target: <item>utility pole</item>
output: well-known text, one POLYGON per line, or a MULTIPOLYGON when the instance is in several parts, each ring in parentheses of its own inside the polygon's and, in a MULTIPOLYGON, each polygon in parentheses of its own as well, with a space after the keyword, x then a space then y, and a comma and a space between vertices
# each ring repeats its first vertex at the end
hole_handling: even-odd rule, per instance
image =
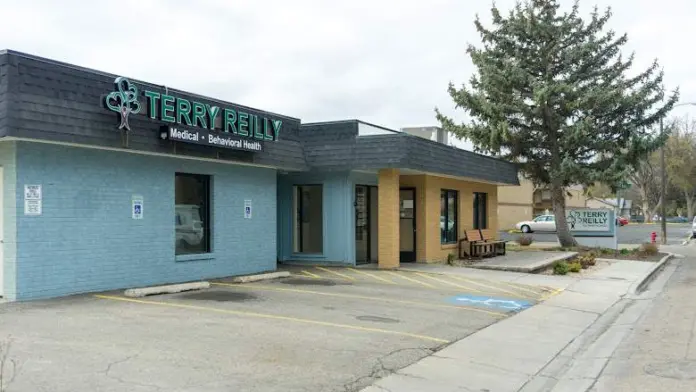
MULTIPOLYGON (((661 192, 662 202, 660 207, 661 221, 661 244, 666 245, 667 243, 666 211, 666 206, 667 202, 666 197, 666 176, 665 153, 665 148, 663 143, 660 149, 661 182, 661 192)), ((664 135, 664 131, 663 118, 660 118, 660 136, 664 135)))

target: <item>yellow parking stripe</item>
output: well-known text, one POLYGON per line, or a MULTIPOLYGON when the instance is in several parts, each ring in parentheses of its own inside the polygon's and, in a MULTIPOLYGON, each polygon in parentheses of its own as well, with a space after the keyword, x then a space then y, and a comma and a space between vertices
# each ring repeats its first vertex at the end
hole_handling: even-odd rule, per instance
POLYGON ((557 289, 543 295, 540 299, 540 301, 544 301, 549 299, 554 296, 559 294, 565 290, 563 289, 557 289))
POLYGON ((445 284, 448 285, 462 289, 477 292, 481 292, 480 290, 474 289, 470 287, 464 286, 442 279, 437 278, 433 276, 421 273, 415 273, 419 276, 434 280, 445 284))
POLYGON ((312 278, 321 278, 321 276, 317 275, 305 270, 300 271, 307 276, 311 277, 312 278))
POLYGON ((509 290, 495 286, 479 282, 479 281, 467 279, 459 276, 453 275, 448 275, 452 278, 466 282, 483 287, 487 288, 494 291, 506 293, 517 297, 523 295, 519 293, 509 290))
POLYGON ((245 285, 225 283, 212 282, 211 285, 215 285, 253 290, 256 289, 261 290, 283 292, 287 292, 317 295, 332 297, 357 299, 373 301, 377 301, 403 304, 421 306, 431 308, 437 308, 456 309, 487 314, 498 317, 505 317, 506 313, 492 311, 469 307, 443 304, 434 304, 430 303, 395 299, 380 297, 367 296, 341 293, 330 293, 318 291, 301 289, 282 288, 256 284, 252 285, 245 285))
POLYGON ((374 274, 367 273, 356 269, 350 268, 347 269, 351 271, 357 273, 385 282, 389 284, 397 284, 394 282, 389 280, 378 276, 374 274))
POLYGON ((543 290, 541 291, 537 291, 529 289, 530 286, 526 285, 518 284, 510 282, 501 282, 511 287, 512 288, 531 293, 537 295, 543 294, 543 290))
POLYGON ((403 274, 399 274, 395 272, 390 271, 386 271, 390 274, 398 277, 424 286, 430 288, 435 288, 433 285, 411 278, 402 273, 403 274))
POLYGON ((96 298, 119 301, 169 307, 204 311, 243 316, 277 320, 316 325, 345 329, 386 334, 409 337, 446 344, 450 342, 446 340, 429 336, 389 330, 367 327, 306 319, 277 315, 225 309, 176 303, 134 299, 115 296, 95 295, 96 298))
POLYGON ((321 267, 315 267, 316 269, 330 273, 336 275, 345 279, 351 280, 355 280, 357 279, 353 277, 348 275, 337 272, 330 269, 325 268, 321 267))

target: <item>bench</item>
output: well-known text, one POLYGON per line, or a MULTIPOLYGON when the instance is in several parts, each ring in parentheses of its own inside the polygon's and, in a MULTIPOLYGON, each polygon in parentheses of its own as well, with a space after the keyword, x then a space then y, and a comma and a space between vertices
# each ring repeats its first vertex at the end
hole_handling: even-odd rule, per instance
POLYGON ((465 238, 459 240, 459 258, 464 258, 462 253, 469 257, 476 257, 481 258, 481 257, 494 255, 496 251, 494 244, 485 242, 479 230, 465 230, 465 238))
POLYGON ((496 238, 495 231, 490 229, 481 229, 480 232, 483 242, 493 245, 495 255, 506 255, 506 241, 498 240, 496 238))

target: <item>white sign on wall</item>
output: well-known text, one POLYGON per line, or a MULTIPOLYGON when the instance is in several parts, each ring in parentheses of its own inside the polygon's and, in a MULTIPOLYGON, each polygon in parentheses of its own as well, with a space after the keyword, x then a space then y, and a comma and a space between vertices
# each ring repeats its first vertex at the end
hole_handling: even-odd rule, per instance
POLYGON ((134 195, 132 197, 132 219, 143 219, 143 206, 144 202, 142 196, 134 195))
POLYGON ((567 222, 571 232, 575 231, 590 232, 609 232, 611 229, 611 211, 606 209, 579 209, 575 210, 567 211, 567 222))
POLYGON ((244 218, 247 219, 251 219, 252 217, 252 201, 250 200, 245 200, 244 203, 244 218))
POLYGON ((30 215, 37 216, 42 214, 42 185, 24 185, 24 211, 25 215, 30 215))
POLYGON ((40 185, 25 185, 24 190, 25 188, 25 197, 24 195, 25 200, 42 200, 42 186, 40 185))

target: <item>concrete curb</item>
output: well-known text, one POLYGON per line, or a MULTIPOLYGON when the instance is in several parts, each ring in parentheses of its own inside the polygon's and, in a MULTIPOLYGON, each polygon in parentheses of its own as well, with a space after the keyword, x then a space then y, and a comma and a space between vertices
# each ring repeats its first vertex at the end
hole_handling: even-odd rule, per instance
POLYGON ((279 278, 288 277, 291 275, 289 271, 280 271, 276 272, 267 273, 252 275, 235 277, 227 281, 229 282, 234 283, 249 283, 259 281, 275 279, 279 278))
POLYGON ((662 258, 659 262, 655 263, 644 277, 638 280, 631 285, 629 289, 629 294, 636 295, 644 290, 647 285, 652 279, 657 274, 663 269, 665 265, 671 258, 676 255, 672 253, 668 253, 667 255, 662 258))
POLYGON ((206 289, 210 288, 210 283, 206 281, 202 282, 194 282, 179 284, 160 286, 154 286, 150 287, 129 289, 125 290, 124 295, 127 297, 136 298, 160 294, 172 294, 186 291, 206 289))

